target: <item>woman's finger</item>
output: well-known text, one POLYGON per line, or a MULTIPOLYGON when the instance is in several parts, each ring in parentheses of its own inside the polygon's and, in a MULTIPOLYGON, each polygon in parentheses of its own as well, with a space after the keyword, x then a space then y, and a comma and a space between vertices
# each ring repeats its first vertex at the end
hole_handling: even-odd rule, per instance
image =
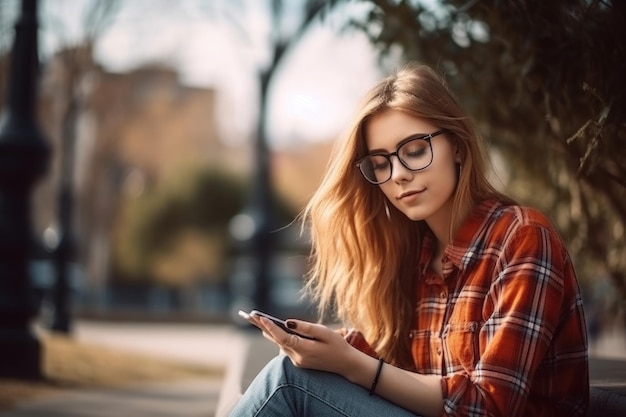
POLYGON ((300 340, 301 339, 297 336, 293 334, 289 334, 285 346, 291 349, 292 349, 296 348, 300 340))
POLYGON ((261 325, 265 332, 267 332, 274 342, 284 348, 288 349, 292 349, 298 344, 299 340, 295 335, 286 332, 269 320, 261 316, 259 319, 261 325))
POLYGON ((292 330, 293 330, 299 334, 312 338, 318 341, 322 341, 328 338, 328 332, 332 330, 328 329, 329 328, 323 325, 306 321, 294 319, 286 319, 286 325, 292 330))

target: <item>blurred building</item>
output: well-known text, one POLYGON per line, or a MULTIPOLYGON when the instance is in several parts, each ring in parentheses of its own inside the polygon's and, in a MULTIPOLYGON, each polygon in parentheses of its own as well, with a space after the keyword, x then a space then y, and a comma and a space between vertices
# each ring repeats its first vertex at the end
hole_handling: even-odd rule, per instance
POLYGON ((47 228, 54 227, 57 216, 56 200, 61 173, 70 164, 73 179, 74 201, 74 238, 76 242, 78 264, 82 265, 84 280, 83 286, 92 294, 100 294, 109 282, 111 262, 111 239, 117 212, 122 198, 141 193, 143 188, 162 181, 183 163, 208 164, 224 164, 232 170, 245 171, 250 164, 240 163, 247 150, 237 150, 237 163, 233 163, 233 151, 220 140, 215 119, 215 89, 186 87, 180 83, 176 71, 163 66, 153 65, 122 74, 110 73, 93 61, 91 51, 85 47, 58 52, 44 67, 41 82, 41 122, 54 148, 50 174, 40 187, 35 198, 37 231, 42 235, 47 228), (72 152, 68 153, 62 142, 69 137, 69 129, 74 129, 72 152))

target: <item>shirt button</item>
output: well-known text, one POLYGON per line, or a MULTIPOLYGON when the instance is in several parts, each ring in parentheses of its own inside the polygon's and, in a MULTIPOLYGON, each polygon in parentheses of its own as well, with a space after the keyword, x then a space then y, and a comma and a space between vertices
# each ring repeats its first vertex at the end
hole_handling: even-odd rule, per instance
POLYGON ((441 356, 442 352, 442 351, 441 347, 437 347, 436 351, 438 356, 441 356))
POLYGON ((440 294, 440 298, 443 300, 445 300, 447 297, 447 295, 445 291, 442 291, 440 294))

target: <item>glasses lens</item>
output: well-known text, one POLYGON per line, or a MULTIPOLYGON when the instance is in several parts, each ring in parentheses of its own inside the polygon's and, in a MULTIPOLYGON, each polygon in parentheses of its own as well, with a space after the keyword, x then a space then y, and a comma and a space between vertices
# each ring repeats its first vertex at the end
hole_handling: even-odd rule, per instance
POLYGON ((399 158, 408 169, 415 170, 420 170, 426 168, 432 161, 433 155, 431 146, 429 141, 419 138, 417 138, 404 144, 399 148, 397 153, 399 158))
POLYGON ((362 173, 367 180, 373 183, 381 183, 387 181, 391 175, 391 169, 389 161, 386 156, 380 155, 370 155, 362 160, 359 166, 362 173))

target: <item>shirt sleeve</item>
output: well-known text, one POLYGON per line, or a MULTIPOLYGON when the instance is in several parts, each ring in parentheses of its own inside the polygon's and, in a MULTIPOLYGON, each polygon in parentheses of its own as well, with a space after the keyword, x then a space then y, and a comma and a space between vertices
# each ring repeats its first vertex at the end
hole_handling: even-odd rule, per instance
MULTIPOLYGON (((484 322, 479 330, 479 357, 473 369, 442 378, 442 387, 444 399, 444 416, 472 415, 517 417, 524 412, 534 380, 540 368, 551 366, 544 361, 548 354, 555 355, 550 350, 565 309, 564 290, 565 285, 578 285, 574 282, 566 282, 565 278, 575 279, 575 275, 564 273, 564 269, 571 267, 566 251, 555 231, 543 225, 532 224, 522 226, 507 240, 496 265, 483 308, 484 322)), ((569 371, 567 365, 557 370, 565 373, 555 376, 554 368, 540 371, 555 378, 553 384, 576 376, 571 374, 580 368, 574 366, 569 371)))

